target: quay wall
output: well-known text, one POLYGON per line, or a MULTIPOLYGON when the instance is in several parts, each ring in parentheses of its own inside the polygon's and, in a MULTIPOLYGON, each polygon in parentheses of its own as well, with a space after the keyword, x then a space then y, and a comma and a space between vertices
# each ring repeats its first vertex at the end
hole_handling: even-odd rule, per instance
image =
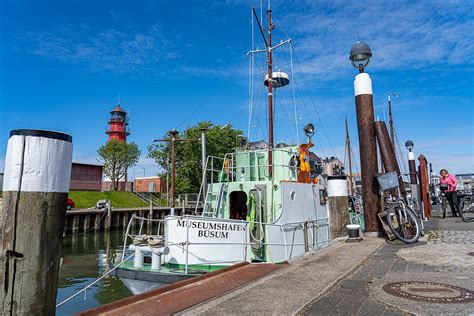
MULTIPOLYGON (((139 217, 143 217, 149 219, 163 219, 165 216, 170 214, 170 207, 153 207, 153 210, 150 215, 150 208, 144 208, 112 208, 110 222, 108 219, 108 213, 107 209, 75 209, 66 212, 66 221, 64 227, 64 234, 91 233, 107 229, 112 230, 122 230, 126 228, 133 214, 139 217), (106 226, 110 223, 110 227, 106 226)), ((183 208, 175 208, 175 214, 179 215, 188 214, 194 214, 195 208, 183 208)), ((136 220, 133 223, 134 226, 139 225, 140 221, 136 220)), ((198 208, 199 212, 202 209, 198 208)))

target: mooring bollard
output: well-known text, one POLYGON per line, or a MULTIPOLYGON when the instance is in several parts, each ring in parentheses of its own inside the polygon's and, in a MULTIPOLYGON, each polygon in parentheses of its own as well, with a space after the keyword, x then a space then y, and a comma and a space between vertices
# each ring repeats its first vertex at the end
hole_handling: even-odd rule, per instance
POLYGON ((347 235, 346 225, 349 224, 349 215, 348 192, 348 182, 346 176, 328 176, 327 181, 327 190, 330 213, 331 223, 331 228, 330 226, 331 234, 333 239, 339 237, 347 235))
POLYGON ((72 136, 58 132, 39 130, 12 130, 8 141, 4 172, 2 223, 2 241, 0 245, 2 265, 5 269, 1 282, 0 300, 3 313, 11 315, 54 315, 60 260, 60 248, 66 215, 66 207, 70 181, 72 158, 72 136))

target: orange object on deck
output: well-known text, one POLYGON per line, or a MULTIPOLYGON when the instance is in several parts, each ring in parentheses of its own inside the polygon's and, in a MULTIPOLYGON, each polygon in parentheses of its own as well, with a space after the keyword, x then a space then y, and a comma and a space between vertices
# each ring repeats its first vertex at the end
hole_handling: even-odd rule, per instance
POLYGON ((298 149, 299 153, 300 166, 298 172, 297 178, 298 182, 303 183, 311 183, 310 165, 309 162, 309 148, 313 147, 313 144, 310 139, 309 143, 299 145, 298 149))

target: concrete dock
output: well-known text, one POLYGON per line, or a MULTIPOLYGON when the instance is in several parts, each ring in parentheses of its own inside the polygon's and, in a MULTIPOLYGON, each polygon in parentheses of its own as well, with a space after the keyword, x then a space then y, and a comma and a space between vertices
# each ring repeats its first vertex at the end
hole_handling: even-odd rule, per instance
POLYGON ((426 223, 426 235, 413 245, 407 245, 397 242, 388 242, 382 238, 367 238, 360 242, 348 243, 336 240, 330 247, 307 255, 291 262, 284 268, 270 269, 261 275, 255 273, 254 278, 236 273, 229 279, 210 273, 204 287, 200 280, 189 279, 196 292, 189 292, 189 284, 185 286, 172 285, 158 289, 156 293, 144 293, 146 300, 139 295, 89 311, 86 315, 99 315, 106 314, 123 315, 127 314, 140 315, 182 314, 187 315, 203 314, 207 315, 250 314, 353 315, 461 314, 466 315, 474 313, 474 228, 472 223, 464 223, 459 218, 433 219, 426 223), (383 288, 400 281, 417 283, 412 288, 420 293, 415 299, 389 293, 383 288), (443 299, 443 295, 454 297, 459 289, 464 290, 463 299, 443 299), (224 290, 218 291, 219 284, 230 282, 224 290), (123 309, 113 309, 113 304, 117 304, 123 309), (430 288, 432 282, 436 288, 430 288))

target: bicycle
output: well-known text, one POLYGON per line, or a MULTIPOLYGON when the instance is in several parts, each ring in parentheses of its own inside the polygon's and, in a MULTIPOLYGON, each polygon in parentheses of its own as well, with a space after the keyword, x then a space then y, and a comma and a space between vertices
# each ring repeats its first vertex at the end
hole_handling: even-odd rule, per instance
POLYGON ((415 214, 418 220, 420 227, 420 236, 423 237, 424 235, 424 222, 423 224, 424 218, 423 209, 421 208, 420 207, 417 201, 416 197, 410 196, 411 197, 407 197, 407 200, 408 206, 415 214))
POLYGON ((388 192, 392 191, 391 198, 387 202, 388 207, 386 211, 386 221, 388 226, 394 235, 400 240, 408 244, 414 243, 418 241, 421 232, 419 220, 416 214, 405 202, 401 196, 399 188, 398 177, 397 172, 387 172, 389 173, 380 174, 376 176, 379 183, 380 187, 383 192, 388 192))
MULTIPOLYGON (((419 222, 420 228, 420 236, 424 237, 424 225, 423 221, 426 219, 424 215, 424 211, 423 210, 418 203, 417 197, 413 196, 413 192, 411 192, 409 196, 407 193, 406 199, 408 204, 409 209, 410 207, 414 212, 419 222)), ((410 176, 410 174, 403 174, 403 176, 410 176)))
POLYGON ((446 193, 448 189, 448 185, 446 184, 439 184, 440 193, 441 199, 441 208, 443 212, 443 220, 446 216, 446 214, 448 202, 446 197, 446 193))
POLYGON ((459 208, 459 214, 463 221, 466 222, 474 222, 474 203, 473 196, 472 192, 470 193, 460 193, 458 196, 460 197, 459 208))

